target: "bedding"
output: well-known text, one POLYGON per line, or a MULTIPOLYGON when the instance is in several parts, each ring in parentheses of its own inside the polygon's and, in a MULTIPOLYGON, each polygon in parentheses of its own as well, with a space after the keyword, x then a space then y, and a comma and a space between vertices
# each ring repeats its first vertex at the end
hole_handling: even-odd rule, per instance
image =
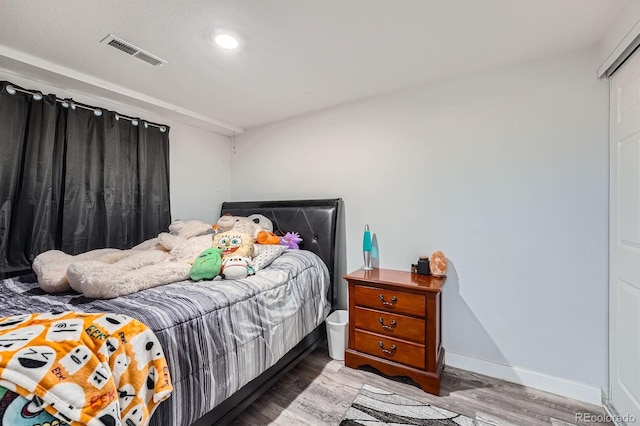
POLYGON ((68 423, 58 419, 43 409, 40 398, 28 399, 0 385, 0 425, 5 426, 68 426, 68 423))
POLYGON ((71 425, 110 426, 123 423, 129 426, 145 426, 157 405, 169 397, 172 387, 163 351, 153 332, 140 322, 133 318, 118 314, 105 313, 56 312, 25 314, 0 318, 0 385, 34 402, 37 407, 42 408, 71 425))
POLYGON ((308 334, 322 324, 332 307, 329 298, 330 278, 328 268, 318 255, 306 250, 286 250, 266 268, 242 280, 193 282, 186 281, 159 286, 109 300, 95 300, 76 293, 68 292, 51 295, 41 290, 34 275, 4 280, 0 284, 0 316, 18 315, 27 312, 67 311, 100 312, 111 312, 135 318, 148 326, 155 334, 164 350, 174 390, 168 401, 160 405, 151 420, 152 425, 164 425, 187 426, 215 407, 239 389, 273 365, 308 334))

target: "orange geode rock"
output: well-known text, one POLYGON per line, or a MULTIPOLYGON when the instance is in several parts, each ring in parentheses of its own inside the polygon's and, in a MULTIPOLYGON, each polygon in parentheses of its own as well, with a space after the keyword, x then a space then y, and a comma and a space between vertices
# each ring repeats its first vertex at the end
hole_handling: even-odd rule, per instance
POLYGON ((429 264, 431 272, 434 276, 445 276, 447 269, 447 263, 445 255, 442 251, 435 251, 432 255, 430 259, 429 264))

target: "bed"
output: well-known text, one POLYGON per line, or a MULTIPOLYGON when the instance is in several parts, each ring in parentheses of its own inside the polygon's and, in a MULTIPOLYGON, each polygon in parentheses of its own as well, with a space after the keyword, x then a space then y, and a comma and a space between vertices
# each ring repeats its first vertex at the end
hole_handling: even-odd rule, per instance
POLYGON ((151 425, 200 426, 228 423, 318 345, 325 335, 324 320, 335 305, 338 262, 338 245, 342 205, 341 199, 235 202, 223 202, 221 214, 228 213, 239 216, 262 214, 272 221, 275 229, 298 232, 303 240, 300 250, 288 250, 273 261, 269 267, 246 279, 215 282, 182 282, 165 285, 109 300, 90 299, 73 292, 52 295, 44 293, 39 287, 34 275, 5 279, 0 286, 0 317, 30 312, 66 311, 113 312, 136 318, 153 330, 164 350, 174 387, 173 395, 158 407, 151 420, 151 425))

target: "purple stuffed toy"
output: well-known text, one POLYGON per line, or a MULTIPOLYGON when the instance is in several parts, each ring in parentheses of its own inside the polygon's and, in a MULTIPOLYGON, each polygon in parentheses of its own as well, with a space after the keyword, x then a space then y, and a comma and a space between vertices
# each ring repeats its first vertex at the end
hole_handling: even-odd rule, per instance
POLYGON ((290 249, 299 249, 298 243, 300 243, 304 240, 302 240, 297 232, 287 232, 285 235, 280 238, 280 245, 283 245, 290 249))

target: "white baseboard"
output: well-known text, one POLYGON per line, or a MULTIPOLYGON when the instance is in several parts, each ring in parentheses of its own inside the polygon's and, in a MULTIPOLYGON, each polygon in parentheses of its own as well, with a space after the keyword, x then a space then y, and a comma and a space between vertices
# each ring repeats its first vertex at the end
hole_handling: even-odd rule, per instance
POLYGON ((595 405, 602 406, 602 389, 597 387, 517 367, 509 366, 449 352, 446 352, 445 359, 445 364, 449 366, 466 370, 530 387, 563 396, 595 405))

